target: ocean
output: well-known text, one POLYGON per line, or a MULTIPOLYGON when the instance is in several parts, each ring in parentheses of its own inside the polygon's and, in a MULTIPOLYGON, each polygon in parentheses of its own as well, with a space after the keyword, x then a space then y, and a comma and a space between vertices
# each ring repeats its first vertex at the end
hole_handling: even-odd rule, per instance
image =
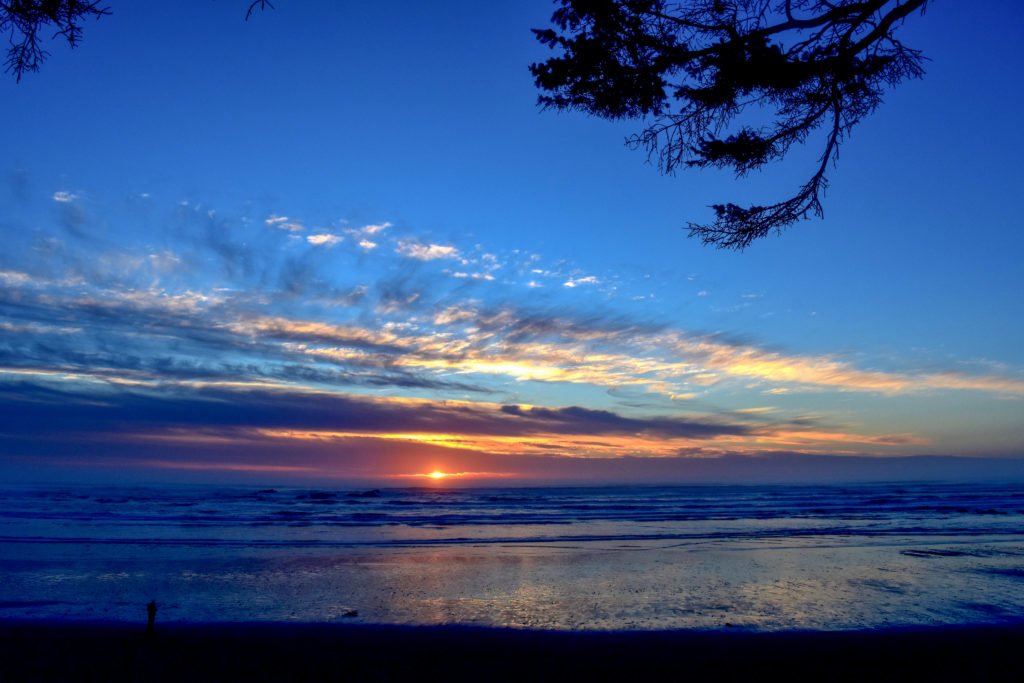
POLYGON ((0 493, 0 618, 145 622, 147 602, 157 601, 159 622, 330 622, 400 624, 461 624, 544 629, 657 629, 838 630, 908 625, 997 623, 1024 620, 1024 485, 903 483, 835 486, 743 486, 464 488, 353 489, 169 487, 5 487, 0 493))

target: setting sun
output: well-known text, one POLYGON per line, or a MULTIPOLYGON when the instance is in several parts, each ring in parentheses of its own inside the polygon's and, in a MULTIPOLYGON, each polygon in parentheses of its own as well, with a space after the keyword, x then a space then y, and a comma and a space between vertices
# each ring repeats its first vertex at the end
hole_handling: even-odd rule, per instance
POLYGON ((435 470, 428 475, 430 478, 438 480, 444 478, 448 476, 445 472, 437 471, 435 470))

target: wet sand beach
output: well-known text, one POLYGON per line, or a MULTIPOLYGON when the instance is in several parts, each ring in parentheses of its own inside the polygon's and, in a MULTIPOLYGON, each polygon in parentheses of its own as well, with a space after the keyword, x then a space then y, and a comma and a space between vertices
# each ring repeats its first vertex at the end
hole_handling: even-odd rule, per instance
POLYGON ((147 637, 144 624, 7 621, 0 623, 0 681, 364 681, 387 680, 563 681, 570 680, 685 680, 748 681, 781 677, 785 680, 950 680, 1017 680, 1024 669, 1024 623, 970 627, 964 626, 852 631, 755 633, 728 629, 714 631, 562 632, 444 626, 427 627, 308 624, 170 624, 159 627, 154 637, 147 637))

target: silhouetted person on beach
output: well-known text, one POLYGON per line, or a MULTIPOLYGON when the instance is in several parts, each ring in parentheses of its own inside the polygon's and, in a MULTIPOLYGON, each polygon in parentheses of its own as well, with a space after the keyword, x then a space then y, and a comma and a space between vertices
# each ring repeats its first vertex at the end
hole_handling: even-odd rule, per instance
POLYGON ((154 635, 155 631, 155 618, 157 611, 157 605, 153 599, 147 605, 147 635, 150 636, 154 635))

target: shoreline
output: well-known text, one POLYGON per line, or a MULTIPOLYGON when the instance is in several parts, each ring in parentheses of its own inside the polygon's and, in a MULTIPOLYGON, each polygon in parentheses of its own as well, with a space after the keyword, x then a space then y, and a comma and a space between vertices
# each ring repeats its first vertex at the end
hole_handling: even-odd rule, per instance
POLYGON ((543 631, 462 626, 422 626, 316 623, 158 623, 155 636, 149 638, 142 623, 35 620, 0 620, 0 681, 101 680, 105 681, 304 680, 572 680, 589 677, 641 680, 652 678, 738 680, 781 674, 790 679, 873 680, 1015 680, 1024 670, 1024 622, 978 625, 906 627, 850 631, 748 631, 740 629, 651 631, 543 631))

